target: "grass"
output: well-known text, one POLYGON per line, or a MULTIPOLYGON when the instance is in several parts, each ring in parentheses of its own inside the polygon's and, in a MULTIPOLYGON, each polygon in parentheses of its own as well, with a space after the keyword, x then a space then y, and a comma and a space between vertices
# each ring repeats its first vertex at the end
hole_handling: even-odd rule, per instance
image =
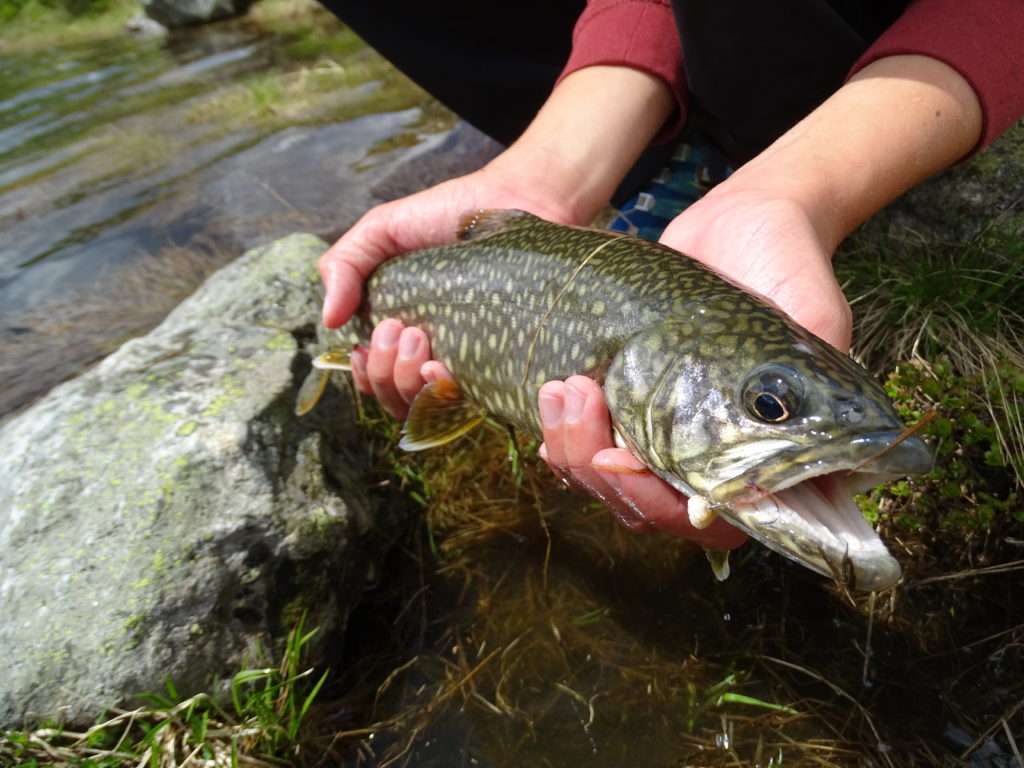
POLYGON ((311 708, 329 674, 305 667, 306 649, 316 630, 307 630, 302 619, 289 633, 278 666, 240 670, 230 681, 230 702, 219 702, 205 692, 184 698, 169 681, 164 692, 144 695, 145 704, 136 708, 113 710, 107 718, 85 730, 72 730, 53 725, 0 733, 0 764, 24 766, 76 766, 102 768, 149 766, 168 768, 190 765, 263 766, 289 764, 300 755, 303 732, 311 708))
POLYGON ((124 25, 142 8, 137 0, 0 0, 0 54, 7 55, 45 50, 58 43, 65 46, 92 42, 124 35, 124 25))
POLYGON ((990 423, 995 431, 1000 463, 1012 468, 1018 485, 1024 490, 1024 266, 1024 230, 994 221, 968 243, 944 242, 933 237, 899 238, 872 236, 854 239, 837 259, 837 268, 855 312, 855 356, 878 373, 892 371, 897 364, 911 362, 928 369, 933 360, 949 369, 937 372, 933 379, 955 376, 979 397, 986 413, 974 416, 990 423))

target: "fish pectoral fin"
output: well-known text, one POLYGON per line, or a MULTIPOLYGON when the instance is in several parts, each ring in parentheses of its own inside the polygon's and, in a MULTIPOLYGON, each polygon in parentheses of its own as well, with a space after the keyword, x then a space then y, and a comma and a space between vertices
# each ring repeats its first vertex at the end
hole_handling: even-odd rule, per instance
POLYGON ((325 353, 320 355, 314 359, 312 364, 315 369, 324 370, 330 370, 351 371, 351 365, 349 353, 341 350, 330 350, 325 353))
POLYGON ((485 237, 531 221, 539 221, 537 217, 524 211, 515 209, 480 209, 468 211, 459 217, 457 229, 457 238, 461 241, 473 240, 485 237))
POLYGON ((716 550, 704 548, 705 555, 711 567, 716 580, 723 582, 729 578, 731 571, 729 563, 729 551, 716 550))
POLYGON ((448 379, 441 379, 424 385, 414 400, 403 428, 403 435, 399 447, 407 451, 420 451, 449 443, 467 433, 484 421, 485 413, 476 405, 465 399, 458 384, 448 379))
POLYGON ((330 375, 329 371, 314 366, 306 377, 297 394, 294 412, 296 416, 302 416, 312 410, 321 398, 326 388, 330 375))

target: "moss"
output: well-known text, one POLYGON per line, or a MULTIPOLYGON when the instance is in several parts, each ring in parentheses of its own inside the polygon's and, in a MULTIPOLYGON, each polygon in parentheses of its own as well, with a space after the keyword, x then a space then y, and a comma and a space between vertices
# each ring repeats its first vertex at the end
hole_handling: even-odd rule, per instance
MULTIPOLYGON (((936 364, 912 363, 899 366, 886 378, 886 389, 904 420, 912 424, 933 413, 924 431, 937 451, 935 467, 925 476, 903 479, 862 498, 862 508, 871 519, 887 518, 900 530, 913 533, 927 532, 948 542, 943 551, 958 558, 969 558, 978 554, 952 543, 982 542, 1022 520, 1022 494, 1013 469, 1000 446, 1000 431, 1009 432, 1022 416, 1013 399, 992 406, 994 380, 979 376, 971 377, 956 375, 949 364, 940 360, 936 364)), ((1016 388, 1021 375, 1019 369, 1000 369, 1001 380, 1016 388)))

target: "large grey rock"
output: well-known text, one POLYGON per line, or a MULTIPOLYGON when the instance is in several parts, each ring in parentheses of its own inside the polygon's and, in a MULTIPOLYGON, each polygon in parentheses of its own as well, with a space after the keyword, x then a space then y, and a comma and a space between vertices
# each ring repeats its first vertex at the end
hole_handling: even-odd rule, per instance
POLYGON ((171 28, 199 24, 240 15, 246 13, 254 0, 142 0, 144 11, 148 16, 162 25, 171 28))
POLYGON ((0 428, 0 727, 51 717, 69 721, 87 720, 134 694, 161 689, 169 678, 184 692, 208 688, 211 678, 223 681, 253 657, 256 647, 272 648, 302 612, 330 638, 344 623, 373 565, 365 539, 382 540, 382 522, 367 499, 352 441, 356 430, 342 392, 332 388, 327 402, 299 421, 292 413, 296 384, 309 365, 302 343, 311 339, 320 301, 314 264, 325 244, 310 235, 296 235, 250 253, 216 274, 149 335, 130 342, 82 376, 59 387, 0 428))

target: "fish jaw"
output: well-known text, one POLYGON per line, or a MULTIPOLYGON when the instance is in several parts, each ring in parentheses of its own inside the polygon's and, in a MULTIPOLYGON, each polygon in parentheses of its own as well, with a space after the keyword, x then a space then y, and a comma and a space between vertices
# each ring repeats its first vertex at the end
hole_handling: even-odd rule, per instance
MULTIPOLYGON (((875 591, 890 588, 900 580, 901 568, 878 535, 863 517, 852 496, 865 485, 864 473, 837 472, 806 480, 781 491, 767 492, 756 500, 738 501, 722 506, 719 510, 723 517, 774 551, 823 575, 834 579, 854 590, 875 591)), ((873 475, 865 482, 870 486, 883 482, 888 476, 873 475)))
POLYGON ((853 495, 896 477, 928 471, 934 458, 924 442, 915 436, 897 443, 898 432, 878 432, 860 435, 843 444, 819 446, 809 449, 789 449, 772 461, 717 486, 710 493, 712 502, 724 518, 773 550, 817 572, 833 578, 852 589, 864 591, 884 590, 898 583, 901 568, 854 502, 853 495))

